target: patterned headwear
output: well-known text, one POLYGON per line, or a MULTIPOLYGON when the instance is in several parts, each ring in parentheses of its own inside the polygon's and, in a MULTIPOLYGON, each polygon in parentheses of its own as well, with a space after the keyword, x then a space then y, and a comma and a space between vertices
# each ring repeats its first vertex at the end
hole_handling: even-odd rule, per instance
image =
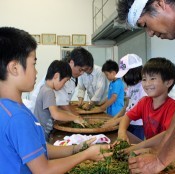
POLYGON ((131 27, 134 28, 136 27, 136 24, 141 15, 143 10, 145 6, 148 1, 149 0, 135 0, 130 9, 129 8, 128 18, 128 22, 131 27))

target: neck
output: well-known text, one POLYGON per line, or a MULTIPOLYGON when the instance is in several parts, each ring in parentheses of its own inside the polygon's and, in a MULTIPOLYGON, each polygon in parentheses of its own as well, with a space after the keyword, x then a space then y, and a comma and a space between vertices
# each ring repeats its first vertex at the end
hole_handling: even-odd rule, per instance
POLYGON ((153 98, 153 108, 156 109, 160 107, 166 100, 168 96, 166 95, 162 95, 164 96, 158 96, 160 97, 153 98))
POLYGON ((54 84, 52 80, 46 80, 46 85, 52 89, 54 89, 54 84))
POLYGON ((17 90, 14 85, 15 84, 10 84, 3 82, 3 84, 0 80, 0 98, 7 98, 11 100, 15 101, 19 103, 22 103, 22 97, 21 99, 22 93, 22 92, 17 90))

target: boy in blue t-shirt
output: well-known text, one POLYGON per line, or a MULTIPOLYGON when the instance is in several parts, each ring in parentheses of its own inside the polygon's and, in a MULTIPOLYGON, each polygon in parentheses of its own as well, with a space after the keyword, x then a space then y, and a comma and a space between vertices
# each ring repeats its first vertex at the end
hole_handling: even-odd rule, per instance
MULTIPOLYGON (((42 173, 65 173, 76 165, 85 160, 92 160, 99 161, 112 154, 113 153, 108 153, 102 154, 100 153, 102 149, 109 149, 111 145, 99 145, 91 146, 87 149, 81 152, 78 151, 82 148, 82 143, 81 145, 62 147, 46 144, 43 132, 41 126, 38 121, 27 107, 22 102, 22 92, 28 92, 33 90, 37 72, 35 67, 36 61, 36 50, 37 44, 33 37, 25 31, 9 27, 1 27, 0 30, 0 99, 0 169, 0 173, 17 174, 42 173)), ((86 143, 90 144, 95 140, 93 139, 86 143)))
POLYGON ((119 69, 118 65, 115 61, 110 60, 106 61, 102 67, 102 70, 105 74, 108 80, 110 81, 108 93, 108 97, 104 104, 100 107, 102 111, 107 109, 107 113, 112 116, 114 116, 121 111, 121 110, 124 106, 124 86, 123 82, 120 78, 116 78, 116 74, 118 73, 119 69))

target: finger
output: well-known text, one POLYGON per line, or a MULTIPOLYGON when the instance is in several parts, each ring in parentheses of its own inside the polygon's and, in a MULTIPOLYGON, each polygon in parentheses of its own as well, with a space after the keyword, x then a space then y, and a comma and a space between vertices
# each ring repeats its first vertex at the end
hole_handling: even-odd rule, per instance
POLYGON ((137 168, 135 169, 130 169, 131 173, 132 174, 141 174, 143 172, 139 171, 141 170, 137 168))
POLYGON ((120 144, 120 141, 116 140, 112 145, 112 147, 116 146, 116 145, 120 144))
POLYGON ((96 140, 96 137, 94 137, 86 141, 87 144, 90 145, 96 140))
POLYGON ((107 153, 103 153, 104 158, 105 157, 109 157, 113 155, 113 152, 109 152, 107 153))
POLYGON ((130 166, 131 164, 131 166, 135 164, 136 164, 137 160, 137 157, 129 157, 128 162, 130 166))
POLYGON ((83 123, 79 122, 81 123, 77 123, 79 124, 84 128, 85 127, 83 123))

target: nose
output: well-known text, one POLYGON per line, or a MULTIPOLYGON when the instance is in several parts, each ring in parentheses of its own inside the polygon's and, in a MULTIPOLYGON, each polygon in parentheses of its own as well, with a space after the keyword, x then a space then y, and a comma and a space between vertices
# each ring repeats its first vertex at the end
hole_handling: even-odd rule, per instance
POLYGON ((145 80, 143 83, 144 86, 149 86, 150 84, 150 80, 145 80))

